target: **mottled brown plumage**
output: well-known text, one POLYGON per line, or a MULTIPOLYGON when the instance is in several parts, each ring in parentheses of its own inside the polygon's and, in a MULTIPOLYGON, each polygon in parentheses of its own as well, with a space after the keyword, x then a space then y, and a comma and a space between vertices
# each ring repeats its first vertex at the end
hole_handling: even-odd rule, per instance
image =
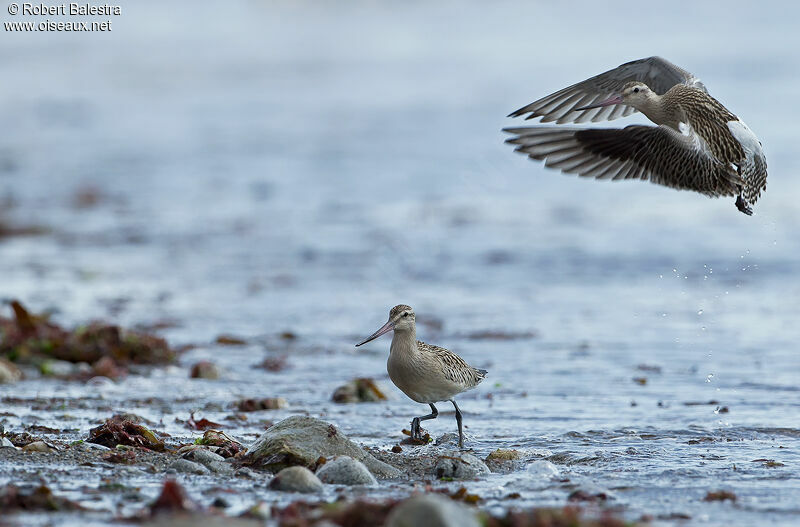
POLYGON ((736 205, 743 213, 752 214, 749 204, 754 203, 766 187, 767 166, 760 142, 746 125, 707 92, 704 85, 689 73, 657 57, 631 62, 543 98, 511 114, 515 116, 531 113, 529 117, 542 117, 542 122, 554 120, 558 123, 593 121, 618 118, 638 109, 659 126, 632 125, 622 129, 592 128, 531 127, 509 128, 504 131, 516 135, 506 142, 518 145, 516 151, 526 154, 533 159, 545 161, 545 166, 595 179, 642 179, 673 188, 691 190, 713 197, 737 196, 736 205))
POLYGON ((439 414, 434 403, 441 401, 450 401, 454 404, 459 433, 459 446, 463 448, 462 416, 454 398, 458 394, 473 388, 485 378, 487 371, 472 367, 456 354, 444 348, 432 345, 416 340, 415 315, 412 308, 406 305, 398 305, 391 309, 387 323, 357 346, 364 344, 389 331, 394 331, 387 368, 391 380, 397 387, 413 400, 431 405, 432 414, 412 419, 412 435, 419 440, 420 433, 419 421, 434 418, 439 414))

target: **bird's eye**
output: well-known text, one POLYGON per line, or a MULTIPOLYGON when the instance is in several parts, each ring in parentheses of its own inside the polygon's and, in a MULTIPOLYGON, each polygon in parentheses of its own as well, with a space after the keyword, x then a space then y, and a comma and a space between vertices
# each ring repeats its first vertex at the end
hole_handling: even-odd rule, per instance
POLYGON ((406 311, 403 315, 403 317, 408 317, 409 315, 408 311, 407 313, 406 311))
POLYGON ((638 87, 637 87, 633 89, 634 93, 638 93, 640 91, 638 87))

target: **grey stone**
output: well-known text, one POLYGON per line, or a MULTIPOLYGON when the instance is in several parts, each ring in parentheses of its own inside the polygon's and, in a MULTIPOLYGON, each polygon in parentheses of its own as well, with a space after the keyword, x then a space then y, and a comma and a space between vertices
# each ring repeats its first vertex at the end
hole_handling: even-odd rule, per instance
POLYGON ((235 471, 231 464, 226 462, 214 461, 211 461, 204 463, 204 466, 214 473, 224 475, 233 475, 235 471))
POLYGON ((316 475, 306 468, 301 466, 292 466, 282 470, 269 482, 269 488, 274 490, 300 492, 303 493, 315 493, 323 491, 323 484, 316 475))
POLYGON ((185 452, 182 457, 204 466, 212 472, 220 474, 229 475, 234 474, 234 469, 230 464, 225 461, 225 458, 204 448, 197 448, 185 452))
POLYGON ((457 433, 447 432, 437 438, 434 442, 435 445, 445 448, 450 448, 454 449, 458 448, 458 441, 459 437, 457 433))
POLYGON ((423 525, 427 527, 480 527, 480 524, 472 510, 442 495, 431 493, 412 497, 395 507, 387 518, 386 527, 417 527, 423 525))
POLYGON ((86 441, 82 441, 71 445, 71 449, 72 448, 79 451, 105 451, 110 450, 110 447, 86 441))
POLYGON ((17 366, 10 362, 0 359, 0 384, 8 383, 9 384, 14 383, 18 381, 22 378, 22 372, 17 366))
POLYGON ((181 458, 179 458, 172 463, 168 468, 180 473, 199 474, 209 474, 210 470, 206 467, 198 463, 181 458))
POLYGON ((237 469, 234 474, 236 477, 248 479, 256 479, 259 475, 254 471, 246 467, 242 467, 237 469))
POLYGON ((329 461, 317 470, 317 476, 323 483, 345 485, 377 485, 377 481, 364 464, 348 456, 339 456, 329 461))
POLYGON ((0 438, 0 448, 16 448, 11 441, 7 438, 3 437, 4 438, 0 438))
POLYGON ((57 449, 43 441, 34 441, 22 447, 22 450, 26 452, 53 452, 57 449))
POLYGON ((78 366, 74 363, 67 361, 54 359, 50 359, 43 362, 40 368, 43 375, 48 376, 55 376, 59 377, 72 375, 79 371, 78 366))
POLYGON ((305 416, 292 416, 272 426, 257 439, 248 449, 244 461, 276 471, 288 466, 299 465, 307 467, 315 466, 320 457, 331 458, 342 455, 351 457, 362 462, 377 478, 394 478, 402 476, 398 469, 378 460, 344 435, 336 426, 314 418, 305 416))
POLYGON ((246 510, 246 515, 252 518, 265 521, 271 519, 271 505, 263 501, 262 501, 255 504, 246 510))
POLYGON ((531 477, 539 479, 551 479, 560 476, 560 470, 552 463, 545 460, 537 460, 530 464, 526 469, 527 474, 531 477))
POLYGON ((489 469, 485 463, 474 455, 454 451, 441 456, 438 458, 434 467, 434 475, 438 478, 467 479, 473 479, 480 475, 490 473, 489 469))

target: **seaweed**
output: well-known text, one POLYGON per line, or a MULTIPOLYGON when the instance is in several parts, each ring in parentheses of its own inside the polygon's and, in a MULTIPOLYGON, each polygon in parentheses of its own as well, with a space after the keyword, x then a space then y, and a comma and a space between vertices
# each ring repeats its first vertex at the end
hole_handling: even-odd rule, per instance
POLYGON ((372 402, 387 400, 386 396, 373 379, 367 378, 357 378, 338 388, 334 391, 332 398, 333 402, 339 403, 372 402))
POLYGON ((202 438, 196 439, 195 444, 217 447, 216 453, 225 458, 235 457, 240 453, 246 450, 242 444, 228 436, 223 432, 216 430, 206 430, 202 438))
POLYGON ((165 451, 165 445, 156 435, 144 426, 122 416, 116 415, 109 419, 103 424, 90 430, 88 442, 115 448, 119 445, 125 445, 143 448, 161 452, 165 451))
POLYGON ((99 322, 94 322, 68 330, 52 322, 47 314, 32 314, 19 302, 15 300, 9 302, 14 313, 13 319, 0 316, 0 356, 14 362, 39 363, 46 359, 54 359, 77 363, 82 362, 93 364, 96 374, 117 378, 125 373, 119 368, 118 364, 166 364, 174 362, 177 356, 164 339, 147 333, 131 330, 125 330, 115 325, 99 322))
POLYGON ((84 507, 66 498, 54 495, 49 487, 42 485, 35 487, 19 487, 13 484, 9 484, 4 487, 0 488, 0 510, 7 512, 24 510, 25 511, 67 511, 84 510, 84 507))

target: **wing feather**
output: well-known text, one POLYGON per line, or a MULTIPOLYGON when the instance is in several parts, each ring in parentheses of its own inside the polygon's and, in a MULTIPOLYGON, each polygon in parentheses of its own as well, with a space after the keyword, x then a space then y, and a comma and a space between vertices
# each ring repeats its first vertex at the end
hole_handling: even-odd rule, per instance
POLYGON ((633 81, 645 82, 655 93, 661 95, 677 84, 683 84, 707 91, 702 82, 689 72, 660 57, 650 57, 625 63, 613 69, 558 91, 531 103, 510 114, 509 117, 516 117, 528 114, 526 119, 541 117, 541 123, 556 121, 558 125, 571 122, 579 123, 593 121, 611 120, 629 115, 637 110, 630 106, 618 105, 608 113, 592 110, 574 111, 574 108, 597 103, 619 92, 626 83, 633 81))
POLYGON ((652 126, 633 125, 620 129, 592 128, 564 128, 552 126, 544 126, 509 128, 503 131, 514 135, 506 142, 516 145, 516 151, 527 155, 532 159, 544 161, 546 167, 585 177, 614 180, 629 179, 649 180, 657 184, 678 189, 692 190, 711 196, 736 195, 742 180, 735 172, 714 158, 703 141, 690 127, 686 127, 686 133, 680 133, 666 126, 652 126))

